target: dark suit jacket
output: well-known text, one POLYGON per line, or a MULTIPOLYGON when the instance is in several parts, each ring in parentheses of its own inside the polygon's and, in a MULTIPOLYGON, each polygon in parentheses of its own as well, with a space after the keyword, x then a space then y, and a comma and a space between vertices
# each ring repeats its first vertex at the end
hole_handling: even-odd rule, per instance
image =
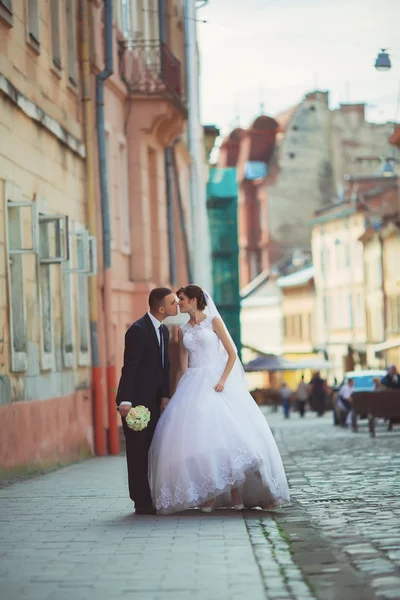
POLYGON ((381 380, 381 384, 385 386, 386 387, 394 389, 400 389, 400 376, 398 377, 397 382, 393 380, 392 376, 388 374, 386 374, 381 380))
POLYGON ((169 333, 167 327, 163 326, 164 360, 164 369, 162 365, 162 359, 158 337, 152 322, 147 314, 131 325, 127 331, 125 337, 124 363, 121 374, 116 401, 118 407, 122 401, 131 401, 133 406, 141 404, 150 409, 157 397, 170 397, 170 364, 168 354, 169 333))

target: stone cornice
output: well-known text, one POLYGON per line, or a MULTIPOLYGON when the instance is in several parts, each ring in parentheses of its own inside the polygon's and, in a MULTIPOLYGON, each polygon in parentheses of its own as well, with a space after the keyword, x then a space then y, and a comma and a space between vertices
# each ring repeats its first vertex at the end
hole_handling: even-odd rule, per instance
POLYGON ((28 117, 36 122, 47 130, 51 134, 59 140, 62 144, 66 146, 73 152, 83 158, 85 158, 86 154, 85 144, 71 134, 57 121, 44 112, 41 108, 25 96, 5 77, 0 72, 0 91, 28 117))

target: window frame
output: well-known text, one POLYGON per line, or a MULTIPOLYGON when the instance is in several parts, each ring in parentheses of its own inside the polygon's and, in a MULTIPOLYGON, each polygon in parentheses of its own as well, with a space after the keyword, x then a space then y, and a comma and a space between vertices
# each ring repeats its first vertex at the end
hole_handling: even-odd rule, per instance
POLYGON ((6 269, 8 302, 8 311, 10 327, 10 370, 13 372, 23 372, 27 370, 28 366, 28 346, 27 315, 25 285, 25 270, 23 258, 24 255, 35 255, 37 252, 36 203, 33 201, 26 201, 22 200, 22 192, 21 188, 12 182, 6 180, 4 183, 5 205, 5 224, 7 263, 6 269), (31 231, 32 247, 23 247, 23 232, 20 208, 31 207, 31 231), (10 239, 10 225, 9 210, 18 210, 18 223, 20 244, 20 248, 11 248, 10 239), (17 297, 22 301, 18 311, 16 309, 14 299, 14 295, 13 282, 15 282, 15 274, 13 274, 13 262, 19 270, 20 285, 21 289, 17 297), (17 312, 22 319, 23 343, 24 350, 20 350, 16 348, 16 316, 17 312))
POLYGON ((88 286, 88 276, 95 272, 94 269, 90 270, 90 259, 89 255, 91 247, 94 254, 97 246, 93 243, 94 237, 89 235, 89 233, 85 227, 79 223, 75 223, 74 229, 71 235, 75 235, 77 240, 84 239, 84 252, 87 257, 84 261, 86 269, 69 269, 70 275, 76 274, 77 278, 76 284, 77 286, 77 292, 75 300, 75 305, 77 328, 77 350, 78 366, 89 366, 91 362, 90 335, 89 291, 88 286), (87 340, 87 348, 84 350, 82 346, 83 332, 87 340), (82 317, 86 323, 82 323, 82 317), (89 239, 93 240, 90 243, 89 239))
POLYGON ((12 0, 8 0, 9 5, 8 7, 7 0, 0 0, 0 17, 5 23, 11 27, 13 27, 14 23, 13 16, 13 4, 12 0))
POLYGON ((53 67, 58 71, 62 71, 62 45, 61 41, 60 10, 60 0, 50 0, 50 7, 51 29, 51 40, 52 62, 53 67))
POLYGON ((36 53, 40 54, 40 5, 39 0, 26 0, 26 26, 27 36, 28 42, 35 51, 36 53))
POLYGON ((69 83, 75 87, 77 87, 78 83, 77 56, 77 49, 76 44, 77 40, 76 31, 76 4, 75 0, 66 0, 65 5, 66 27, 67 57, 67 74, 69 83))
POLYGON ((130 206, 129 183, 129 173, 128 150, 127 141, 124 136, 119 136, 118 145, 119 179, 119 195, 120 231, 120 247, 122 252, 127 255, 131 255, 131 213, 130 206))

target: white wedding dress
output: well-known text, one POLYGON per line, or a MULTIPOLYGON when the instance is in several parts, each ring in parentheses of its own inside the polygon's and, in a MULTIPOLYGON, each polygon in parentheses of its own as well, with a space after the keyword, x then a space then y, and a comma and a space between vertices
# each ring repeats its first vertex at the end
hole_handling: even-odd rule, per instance
POLYGON ((158 422, 149 453, 149 480, 153 503, 158 513, 169 514, 200 506, 215 497, 215 506, 233 506, 230 490, 237 487, 246 507, 271 508, 290 501, 287 481, 279 451, 266 420, 246 388, 239 360, 229 376, 223 392, 216 392, 214 388, 223 373, 226 363, 226 356, 221 356, 219 339, 213 330, 212 317, 208 316, 200 324, 193 327, 188 324, 181 326, 184 344, 189 354, 189 366, 179 383, 176 391, 158 422))

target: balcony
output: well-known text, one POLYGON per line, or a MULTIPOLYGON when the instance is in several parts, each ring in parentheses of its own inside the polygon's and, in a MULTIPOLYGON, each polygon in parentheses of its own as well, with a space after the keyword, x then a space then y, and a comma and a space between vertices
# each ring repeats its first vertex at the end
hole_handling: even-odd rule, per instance
POLYGON ((123 40, 119 45, 119 63, 120 75, 132 96, 152 96, 170 99, 181 112, 186 116, 187 112, 187 105, 182 80, 182 66, 180 62, 172 53, 166 44, 159 41, 128 41, 123 40))

